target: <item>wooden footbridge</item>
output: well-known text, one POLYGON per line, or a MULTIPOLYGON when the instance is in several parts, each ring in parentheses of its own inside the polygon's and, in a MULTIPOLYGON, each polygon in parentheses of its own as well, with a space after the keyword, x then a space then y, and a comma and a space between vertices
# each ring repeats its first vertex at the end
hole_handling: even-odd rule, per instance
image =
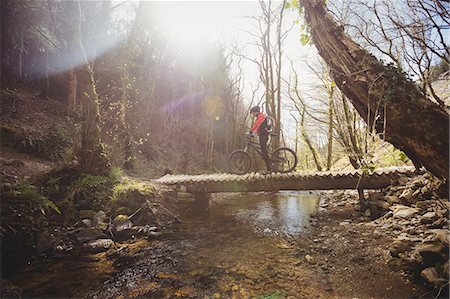
POLYGON ((383 188, 389 186, 392 181, 404 176, 410 176, 416 173, 415 167, 396 167, 392 168, 383 168, 377 169, 370 173, 366 171, 356 170, 332 172, 302 172, 280 173, 262 174, 254 172, 242 175, 222 173, 195 175, 166 175, 154 181, 162 184, 172 186, 179 190, 196 194, 206 194, 218 192, 244 192, 267 191, 292 190, 323 190, 346 189, 359 189, 357 190, 383 188))

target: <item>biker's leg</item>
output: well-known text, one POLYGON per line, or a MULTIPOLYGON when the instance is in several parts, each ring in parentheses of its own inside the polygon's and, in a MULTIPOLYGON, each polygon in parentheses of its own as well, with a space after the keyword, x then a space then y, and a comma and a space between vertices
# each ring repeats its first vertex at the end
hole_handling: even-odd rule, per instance
POLYGON ((268 153, 267 144, 268 138, 268 134, 261 134, 260 136, 259 134, 259 139, 261 148, 262 156, 264 160, 266 165, 267 171, 272 171, 272 167, 268 153))

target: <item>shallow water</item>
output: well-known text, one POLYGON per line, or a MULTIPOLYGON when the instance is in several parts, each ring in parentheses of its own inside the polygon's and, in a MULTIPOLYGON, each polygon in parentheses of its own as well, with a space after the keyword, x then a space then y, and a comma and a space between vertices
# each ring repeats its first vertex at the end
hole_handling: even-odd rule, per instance
POLYGON ((269 296, 273 298, 289 296, 299 296, 308 297, 308 289, 302 281, 302 274, 296 267, 303 256, 299 257, 296 237, 302 234, 309 224, 310 215, 317 211, 319 200, 318 194, 306 192, 280 192, 272 194, 260 193, 220 194, 212 196, 209 211, 199 210, 195 203, 185 203, 180 205, 183 223, 160 241, 143 242, 134 245, 135 249, 114 259, 104 254, 96 255, 94 261, 87 259, 80 260, 79 271, 73 271, 73 263, 78 257, 37 262, 24 271, 16 282, 25 289, 26 297, 57 297, 114 298, 118 297, 129 298, 142 296, 152 298, 192 297, 243 298, 257 296, 269 296), (49 273, 48 269, 58 269, 59 273, 49 273))
POLYGON ((242 226, 258 234, 275 235, 282 234, 295 236, 300 234, 304 229, 308 227, 310 215, 317 211, 319 199, 318 194, 307 192, 278 192, 271 194, 260 193, 236 194, 228 194, 218 195, 212 198, 208 213, 198 211, 194 205, 187 207, 188 211, 182 216, 186 226, 194 226, 199 225, 199 229, 205 226, 222 230, 224 226, 233 231, 232 226, 237 226, 236 230, 242 226))

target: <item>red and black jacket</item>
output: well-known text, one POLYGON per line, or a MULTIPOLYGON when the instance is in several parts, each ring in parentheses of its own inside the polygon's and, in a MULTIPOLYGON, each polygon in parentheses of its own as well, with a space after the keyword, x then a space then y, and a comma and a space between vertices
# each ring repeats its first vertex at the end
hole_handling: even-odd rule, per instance
POLYGON ((264 113, 260 112, 257 116, 255 121, 250 130, 250 133, 255 134, 261 135, 262 134, 269 134, 268 130, 267 129, 267 117, 264 113))

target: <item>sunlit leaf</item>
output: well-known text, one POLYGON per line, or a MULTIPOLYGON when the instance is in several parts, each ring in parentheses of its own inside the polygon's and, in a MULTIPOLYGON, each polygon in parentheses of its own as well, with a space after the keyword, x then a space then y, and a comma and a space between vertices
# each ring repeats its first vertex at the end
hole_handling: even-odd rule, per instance
POLYGON ((303 46, 307 45, 310 41, 310 35, 303 33, 302 33, 300 37, 300 41, 303 46))

